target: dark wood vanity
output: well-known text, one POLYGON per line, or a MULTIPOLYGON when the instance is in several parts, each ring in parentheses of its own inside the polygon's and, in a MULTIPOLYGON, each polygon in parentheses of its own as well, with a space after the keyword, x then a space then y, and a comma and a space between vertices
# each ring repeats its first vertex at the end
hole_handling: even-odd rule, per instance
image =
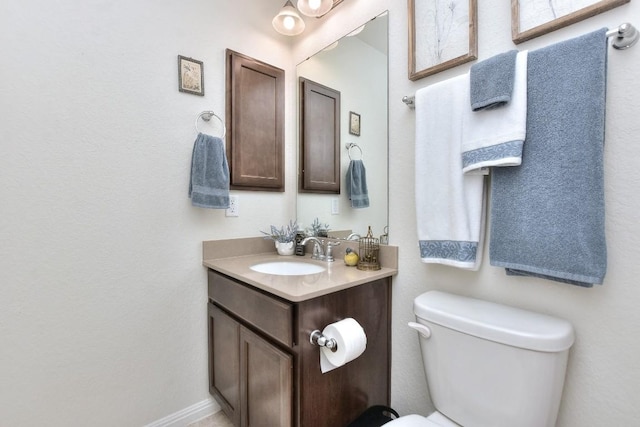
POLYGON ((374 405, 389 405, 390 397, 391 277, 385 277, 305 300, 294 302, 265 291, 228 275, 208 269, 209 355, 209 388, 235 426, 260 426, 339 427, 346 426, 367 408, 374 405), (343 366, 323 374, 320 370, 320 348, 309 342, 311 331, 348 317, 356 319, 364 328, 367 338, 366 350, 361 356, 343 366))

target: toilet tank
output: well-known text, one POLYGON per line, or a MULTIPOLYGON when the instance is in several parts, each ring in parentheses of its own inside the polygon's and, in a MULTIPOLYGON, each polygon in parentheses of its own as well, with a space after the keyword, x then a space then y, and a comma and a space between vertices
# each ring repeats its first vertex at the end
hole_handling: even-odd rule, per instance
POLYGON ((564 382, 569 349, 575 340, 572 325, 563 319, 494 303, 437 291, 431 291, 417 297, 413 303, 417 322, 431 330, 430 338, 419 333, 420 345, 430 394, 434 405, 438 411, 464 427, 555 427, 564 382))

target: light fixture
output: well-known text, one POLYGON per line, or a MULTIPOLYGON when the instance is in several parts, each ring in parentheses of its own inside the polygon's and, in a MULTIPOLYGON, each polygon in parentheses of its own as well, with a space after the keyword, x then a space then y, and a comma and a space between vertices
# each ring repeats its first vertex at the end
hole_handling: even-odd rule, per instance
POLYGON ((350 33, 345 36, 349 37, 357 35, 363 31, 366 25, 366 24, 359 27, 350 33))
POLYGON ((331 44, 323 49, 321 50, 324 51, 328 51, 332 50, 338 46, 339 42, 340 41, 336 41, 331 44))
POLYGON ((290 0, 288 0, 276 17, 273 18, 272 24, 275 30, 283 35, 294 36, 303 32, 305 28, 305 23, 299 15, 290 0))
POLYGON ((331 10, 333 6, 333 0, 297 0, 297 6, 298 10, 303 14, 310 17, 319 17, 325 14, 331 10))

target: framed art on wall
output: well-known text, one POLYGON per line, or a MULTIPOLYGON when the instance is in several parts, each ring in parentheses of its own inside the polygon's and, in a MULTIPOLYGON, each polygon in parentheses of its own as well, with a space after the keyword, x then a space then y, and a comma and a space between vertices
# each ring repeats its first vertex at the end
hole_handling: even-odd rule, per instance
POLYGON ((190 58, 178 55, 179 87, 178 91, 197 95, 204 96, 203 62, 190 58))
POLYGON ((477 5, 476 0, 408 0, 409 24, 409 79, 414 81, 473 60, 477 59, 477 5))
POLYGON ((350 112, 349 115, 349 133, 356 136, 360 136, 361 123, 361 119, 360 114, 358 114, 354 112, 350 112))
POLYGON ((580 21, 629 2, 631 0, 511 0, 512 12, 512 39, 514 43, 518 44, 580 21))

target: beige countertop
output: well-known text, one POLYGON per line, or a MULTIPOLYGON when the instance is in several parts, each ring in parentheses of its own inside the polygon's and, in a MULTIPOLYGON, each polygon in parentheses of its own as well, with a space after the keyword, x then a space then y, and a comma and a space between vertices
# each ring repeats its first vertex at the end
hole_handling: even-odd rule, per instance
MULTIPOLYGON (((342 255, 336 254, 336 261, 331 262, 312 260, 309 254, 303 257, 299 256, 280 256, 274 250, 259 252, 274 245, 266 246, 258 242, 251 242, 252 239, 235 239, 224 241, 212 241, 204 242, 203 253, 203 266, 249 284, 257 288, 292 302, 299 302, 338 291, 397 274, 397 268, 384 267, 375 271, 366 271, 346 266, 342 260, 342 255), (257 272, 251 269, 252 265, 275 261, 301 262, 317 264, 325 268, 324 272, 299 276, 291 276, 275 275, 257 272), (238 242, 249 243, 249 254, 243 254, 243 250, 238 248, 238 242)), ((392 252, 387 258, 397 258, 397 247, 390 247, 392 252)), ((397 266, 397 261, 390 263, 393 267, 397 266)))

